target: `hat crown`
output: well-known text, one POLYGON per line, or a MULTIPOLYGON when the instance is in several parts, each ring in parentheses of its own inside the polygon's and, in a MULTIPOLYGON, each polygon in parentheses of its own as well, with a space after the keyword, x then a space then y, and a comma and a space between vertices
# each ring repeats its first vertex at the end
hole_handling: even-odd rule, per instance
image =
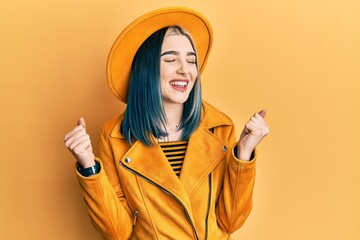
POLYGON ((196 47, 200 72, 202 72, 204 68, 212 46, 213 36, 211 25, 203 15, 196 11, 188 8, 180 7, 168 7, 149 12, 141 16, 128 25, 120 34, 115 41, 109 53, 107 64, 107 78, 108 84, 111 90, 116 97, 123 102, 127 103, 128 90, 129 84, 129 78, 133 59, 137 51, 143 42, 156 31, 168 26, 178 26, 187 30, 193 39, 196 47))

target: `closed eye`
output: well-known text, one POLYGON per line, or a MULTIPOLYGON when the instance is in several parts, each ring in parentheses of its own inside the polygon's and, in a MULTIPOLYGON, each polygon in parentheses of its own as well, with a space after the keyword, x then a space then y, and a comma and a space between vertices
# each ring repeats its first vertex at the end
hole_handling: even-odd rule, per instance
MULTIPOLYGON (((167 51, 163 53, 162 52, 161 57, 162 57, 164 62, 173 62, 177 61, 178 55, 179 57, 179 52, 175 51, 167 51)), ((187 62, 192 64, 196 64, 196 56, 195 52, 189 52, 185 55, 187 55, 187 62)))
POLYGON ((177 60, 173 59, 164 59, 164 62, 175 62, 177 60))

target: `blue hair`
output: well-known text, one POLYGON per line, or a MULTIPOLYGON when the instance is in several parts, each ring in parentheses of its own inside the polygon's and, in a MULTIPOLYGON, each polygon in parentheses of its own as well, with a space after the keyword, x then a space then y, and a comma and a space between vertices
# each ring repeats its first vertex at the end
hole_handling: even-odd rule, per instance
MULTIPOLYGON (((163 138, 169 136, 165 129, 166 115, 164 111, 162 97, 160 81, 160 61, 162 44, 166 33, 169 27, 165 27, 152 34, 150 37, 145 40, 138 50, 133 60, 130 75, 130 80, 127 106, 124 115, 120 130, 130 144, 137 140, 141 141, 144 145, 152 146, 157 144, 152 137, 159 138, 163 138)), ((184 104, 183 114, 179 129, 183 129, 181 140, 188 140, 193 132, 197 129, 201 118, 202 95, 201 90, 200 73, 198 76, 186 102, 184 104)), ((180 34, 187 37, 195 50, 193 42, 189 35, 184 32, 180 27, 174 27, 180 34)))

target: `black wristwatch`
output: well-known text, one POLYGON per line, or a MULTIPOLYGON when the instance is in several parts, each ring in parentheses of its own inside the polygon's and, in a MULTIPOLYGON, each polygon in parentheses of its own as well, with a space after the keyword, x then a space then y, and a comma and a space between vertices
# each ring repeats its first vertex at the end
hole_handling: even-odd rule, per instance
POLYGON ((86 168, 81 167, 79 163, 77 163, 77 170, 82 176, 87 177, 97 174, 100 172, 100 166, 99 162, 95 161, 95 165, 94 165, 90 167, 86 168))

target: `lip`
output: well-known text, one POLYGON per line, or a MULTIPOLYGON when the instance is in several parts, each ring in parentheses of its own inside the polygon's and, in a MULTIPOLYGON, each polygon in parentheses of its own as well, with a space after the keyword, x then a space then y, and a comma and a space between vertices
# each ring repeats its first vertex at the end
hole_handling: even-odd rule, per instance
POLYGON ((188 86, 189 80, 187 79, 174 79, 169 82, 169 83, 171 87, 175 90, 182 92, 186 91, 188 86))

